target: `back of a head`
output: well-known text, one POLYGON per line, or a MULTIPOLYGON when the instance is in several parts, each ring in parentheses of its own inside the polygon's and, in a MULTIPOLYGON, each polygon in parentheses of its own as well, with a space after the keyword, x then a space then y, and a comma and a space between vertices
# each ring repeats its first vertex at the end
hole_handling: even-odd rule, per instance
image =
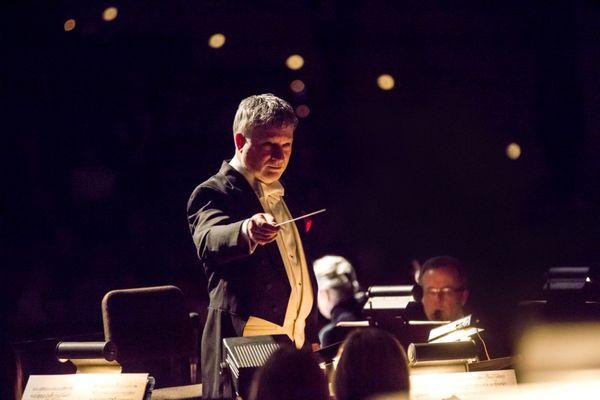
POLYGON ((326 255, 314 261, 313 266, 319 289, 329 289, 329 288, 346 291, 354 293, 358 290, 359 286, 354 269, 348 260, 343 257, 335 255, 326 255))
POLYGON ((336 369, 334 385, 336 400, 362 400, 374 395, 395 392, 407 392, 410 388, 410 384, 406 354, 397 339, 388 332, 374 328, 358 329, 350 334, 344 343, 343 351, 336 369))
POLYGON ((254 376, 249 400, 278 400, 282 399, 293 400, 328 400, 329 394, 326 379, 324 373, 311 353, 290 347, 283 347, 274 352, 265 364, 254 376))

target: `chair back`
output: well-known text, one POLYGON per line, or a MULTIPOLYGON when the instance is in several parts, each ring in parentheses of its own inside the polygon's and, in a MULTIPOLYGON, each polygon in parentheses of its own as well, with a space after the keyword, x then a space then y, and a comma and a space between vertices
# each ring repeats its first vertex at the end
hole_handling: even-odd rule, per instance
POLYGON ((182 367, 182 359, 188 358, 184 363, 190 364, 189 360, 195 358, 196 347, 193 328, 189 313, 186 308, 182 291, 176 286, 164 286, 114 290, 107 293, 102 300, 102 314, 105 340, 113 342, 118 347, 117 360, 123 367, 123 372, 149 372, 155 376, 157 386, 176 385, 191 383, 182 367), (164 371, 168 365, 169 372, 164 371))

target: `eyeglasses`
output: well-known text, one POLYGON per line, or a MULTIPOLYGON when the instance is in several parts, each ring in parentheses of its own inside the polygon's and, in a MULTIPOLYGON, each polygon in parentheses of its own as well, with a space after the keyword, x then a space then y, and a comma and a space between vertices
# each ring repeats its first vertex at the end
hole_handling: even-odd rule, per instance
POLYGON ((464 291, 466 289, 462 287, 457 288, 449 287, 436 288, 434 287, 430 287, 425 290, 425 294, 428 296, 433 297, 441 296, 442 297, 446 297, 453 296, 455 293, 464 291))

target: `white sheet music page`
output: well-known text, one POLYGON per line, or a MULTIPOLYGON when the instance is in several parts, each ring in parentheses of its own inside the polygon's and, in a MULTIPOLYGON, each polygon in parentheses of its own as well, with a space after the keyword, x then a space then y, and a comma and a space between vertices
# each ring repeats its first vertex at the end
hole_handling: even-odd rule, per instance
POLYGON ((478 393, 489 393, 497 389, 509 387, 516 385, 516 381, 515 370, 505 370, 473 372, 411 375, 411 400, 439 400, 452 398, 456 398, 460 399, 467 395, 478 393))
POLYGON ((34 375, 30 376, 23 395, 22 400, 143 400, 148 379, 148 373, 137 373, 117 374, 109 373, 107 374, 80 374, 58 375, 34 375))

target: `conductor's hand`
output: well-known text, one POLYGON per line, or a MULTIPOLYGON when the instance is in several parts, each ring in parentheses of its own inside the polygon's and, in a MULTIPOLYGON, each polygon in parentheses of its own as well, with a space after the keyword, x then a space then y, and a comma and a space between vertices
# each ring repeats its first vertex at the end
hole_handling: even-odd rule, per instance
POLYGON ((251 240, 255 243, 262 245, 269 243, 275 240, 280 228, 281 227, 275 226, 276 222, 273 216, 267 213, 258 213, 251 217, 248 222, 248 234, 251 240))

